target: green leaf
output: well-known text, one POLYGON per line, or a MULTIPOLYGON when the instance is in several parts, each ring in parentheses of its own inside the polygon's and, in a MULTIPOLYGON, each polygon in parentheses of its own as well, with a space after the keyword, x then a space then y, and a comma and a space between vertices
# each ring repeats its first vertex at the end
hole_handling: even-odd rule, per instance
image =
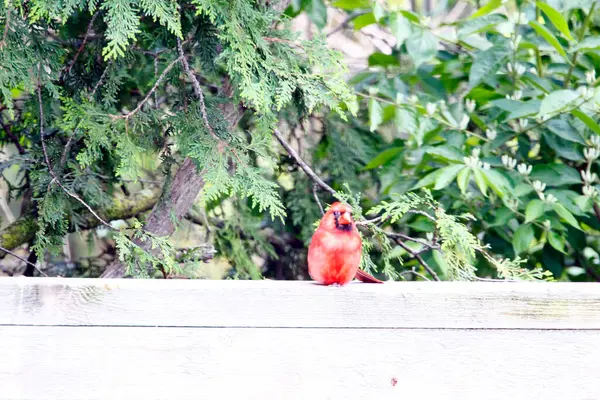
POLYGON ((400 63, 397 57, 393 55, 389 55, 379 52, 374 52, 369 56, 368 60, 369 66, 382 66, 384 67, 392 65, 395 66, 399 66, 400 63))
POLYGON ((593 131, 598 134, 600 134, 600 125, 593 120, 593 119, 583 112, 579 110, 572 110, 571 113, 573 115, 579 119, 589 128, 593 131))
POLYGON ((441 145, 439 146, 427 146, 423 148, 427 154, 434 155, 444 159, 444 160, 464 164, 464 154, 456 147, 449 145, 441 145))
POLYGON ((436 56, 438 48, 438 40, 430 31, 423 29, 418 29, 413 31, 411 36, 405 42, 408 54, 413 60, 415 64, 415 68, 417 68, 422 64, 431 60, 436 56))
POLYGON ((401 147, 396 147, 387 149, 380 153, 368 162, 368 163, 364 168, 364 170, 369 170, 380 166, 386 164, 393 159, 402 152, 403 148, 401 147))
POLYGON ((490 13, 502 5, 502 0, 490 0, 486 5, 482 7, 470 16, 469 19, 473 19, 486 15, 490 13))
POLYGON ((407 133, 412 136, 415 135, 418 129, 418 123, 414 113, 404 108, 397 108, 396 113, 395 122, 398 133, 403 134, 407 133))
POLYGON ((464 168, 464 165, 451 165, 440 169, 440 173, 436 178, 435 183, 434 190, 440 190, 444 188, 450 184, 455 178, 460 170, 464 168))
POLYGON ((471 35, 487 31, 499 24, 507 21, 506 16, 499 14, 492 14, 472 20, 466 20, 457 33, 458 37, 462 39, 466 38, 471 35))
POLYGON ((564 139, 568 141, 577 143, 585 145, 586 143, 584 139, 581 136, 567 121, 558 119, 550 120, 546 125, 549 131, 564 139))
POLYGON ((578 195, 574 200, 574 201, 577 205, 584 213, 586 212, 590 212, 593 208, 593 204, 594 204, 593 200, 589 197, 582 195, 578 195))
POLYGON ((530 177, 533 180, 538 180, 546 184, 550 187, 555 187, 572 185, 581 183, 581 178, 579 172, 575 169, 564 164, 538 164, 533 167, 530 177))
POLYGON ((311 21, 321 30, 326 26, 327 20, 327 8, 323 1, 324 0, 307 0, 304 4, 304 9, 308 15, 311 21))
POLYGON ((371 11, 369 13, 361 15, 357 17, 353 20, 353 28, 356 32, 366 26, 376 23, 376 20, 374 15, 371 11))
POLYGON ((564 18, 561 13, 556 10, 545 2, 537 1, 536 3, 539 8, 543 11, 550 20, 554 26, 570 40, 574 40, 570 32, 567 21, 564 18))
POLYGON ((411 24, 405 16, 398 12, 391 15, 390 28, 396 39, 396 48, 400 48, 406 39, 410 37, 412 30, 411 24))
POLYGON ((375 99, 371 98, 369 101, 369 105, 368 109, 369 111, 370 131, 373 132, 383 121, 383 110, 379 102, 375 99))
POLYGON ((548 237, 548 243, 555 249, 564 254, 566 254, 565 250, 564 249, 565 243, 565 239, 557 233, 553 231, 549 231, 548 234, 547 239, 548 237))
POLYGON ((513 191, 510 183, 506 177, 500 172, 494 169, 485 170, 481 170, 486 182, 489 186, 500 198, 505 198, 506 194, 513 191))
POLYGON ((534 229, 531 224, 527 223, 519 226, 515 232, 512 242, 515 253, 518 255, 529 249, 530 245, 534 238, 534 229))
POLYGON ((369 0, 338 0, 334 2, 333 1, 332 6, 335 7, 350 11, 357 9, 363 9, 370 8, 371 4, 369 0))
POLYGON ((378 1, 375 1, 374 5, 373 6, 373 14, 376 20, 376 21, 380 21, 385 15, 385 11, 381 5, 378 1))
POLYGON ((475 182, 480 190, 484 196, 487 196, 487 193, 488 185, 484 175, 481 169, 477 168, 474 168, 473 170, 475 182))
POLYGON ((522 103, 518 109, 511 112, 506 119, 506 121, 522 118, 534 115, 538 113, 541 105, 541 100, 534 99, 529 101, 522 103))
POLYGON ((545 207, 545 203, 538 199, 534 199, 529 202, 526 208, 525 213, 525 222, 530 222, 535 220, 544 214, 545 207))
POLYGON ((430 173, 418 181, 410 190, 415 190, 424 187, 428 187, 434 184, 441 173, 441 169, 438 169, 430 173))
POLYGON ((458 173, 457 178, 457 183, 462 193, 463 194, 467 194, 466 193, 470 179, 471 173, 471 168, 467 167, 465 167, 458 173))
POLYGON ((415 24, 419 24, 420 22, 420 20, 418 14, 415 13, 410 11, 405 10, 401 10, 403 11, 400 11, 408 20, 414 22, 415 24))
POLYGON ((494 76, 499 69, 506 64, 506 60, 510 52, 508 46, 504 45, 496 45, 486 50, 478 53, 471 67, 469 74, 469 87, 473 88, 481 83, 485 79, 489 77, 494 76))
POLYGON ((575 101, 579 96, 578 92, 571 90, 558 90, 551 93, 545 97, 542 101, 538 115, 541 116, 547 116, 563 110, 571 103, 575 101))
POLYGON ((536 21, 529 21, 529 25, 552 46, 568 61, 567 55, 564 49, 558 40, 547 28, 540 24, 536 21))
POLYGON ((582 230, 581 229, 577 221, 571 212, 570 212, 561 204, 559 203, 555 203, 551 206, 553 206, 554 211, 570 225, 580 230, 582 230))
POLYGON ((583 155, 580 149, 580 145, 575 145, 571 142, 565 140, 559 137, 544 132, 543 137, 548 146, 556 152, 558 156, 562 157, 572 161, 578 161, 583 159, 583 155))
POLYGON ((576 44, 572 49, 574 50, 572 51, 593 50, 597 50, 600 46, 600 37, 598 36, 588 36, 581 41, 576 44))

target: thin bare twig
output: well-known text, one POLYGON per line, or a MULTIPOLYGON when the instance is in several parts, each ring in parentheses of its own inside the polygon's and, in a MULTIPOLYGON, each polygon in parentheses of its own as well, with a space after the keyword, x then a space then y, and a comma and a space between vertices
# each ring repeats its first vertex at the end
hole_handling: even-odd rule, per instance
POLYGON ((34 264, 30 262, 26 259, 7 249, 3 247, 0 247, 0 251, 2 251, 22 261, 36 269, 39 273, 45 277, 49 276, 45 273, 34 264))
POLYGON ((414 267, 409 271, 405 271, 400 274, 401 275, 409 274, 413 274, 416 276, 418 276, 427 281, 429 281, 431 280, 424 275, 416 271, 415 267, 414 267))
POLYGON ((25 150, 18 140, 17 136, 15 136, 10 127, 10 126, 6 125, 3 120, 1 114, 0 116, 0 125, 5 132, 7 136, 13 143, 16 147, 18 151, 21 155, 25 153, 25 150))
POLYGON ((395 238, 396 243, 406 251, 418 261, 428 273, 432 276, 435 281, 441 281, 441 280, 434 270, 427 264, 419 254, 415 252, 406 245, 403 241, 398 238, 395 238))
POLYGON ((85 34, 82 42, 80 46, 75 55, 68 65, 64 75, 68 75, 74 65, 81 54, 87 42, 92 30, 95 21, 97 17, 100 13, 100 9, 93 14, 93 15, 89 23, 85 34))
POLYGON ((410 236, 395 232, 385 232, 386 236, 387 236, 393 239, 397 239, 399 238, 405 240, 411 241, 422 245, 429 249, 439 249, 439 246, 418 238, 414 238, 410 236))
POLYGON ((68 155, 72 142, 74 135, 74 134, 70 136, 66 144, 62 154, 60 164, 61 168, 63 168, 65 166, 68 155))
POLYGON ((168 65, 162 73, 146 96, 138 105, 135 109, 128 113, 123 115, 117 116, 112 117, 116 119, 120 118, 124 119, 128 119, 134 115, 139 112, 146 102, 150 99, 153 94, 157 89, 168 73, 178 62, 183 61, 181 56, 176 59, 168 65))
POLYGON ((313 190, 312 188, 313 195, 320 210, 322 216, 323 215, 326 214, 322 205, 318 196, 317 191, 318 186, 317 183, 313 183, 313 190))
POLYGON ((113 60, 111 59, 107 64, 99 80, 94 87, 89 97, 91 101, 94 96, 101 85, 105 79, 106 76, 109 69, 112 64, 113 60))
POLYGON ((213 136, 216 140, 221 141, 221 140, 215 133, 212 128, 209 121, 205 103, 204 93, 197 78, 191 69, 183 51, 182 43, 180 39, 177 39, 178 50, 184 69, 184 70, 192 82, 192 86, 195 94, 198 99, 200 105, 200 109, 205 126, 211 136, 213 136))
POLYGON ((98 215, 87 203, 76 194, 68 190, 62 183, 56 174, 53 168, 49 158, 44 135, 44 118, 41 88, 40 84, 38 82, 37 92, 39 105, 40 131, 40 139, 44 157, 44 159, 50 174, 53 178, 50 184, 54 182, 69 196, 76 200, 84 206, 97 220, 110 229, 115 230, 112 226, 98 215))
POLYGON ((337 195, 337 192, 327 184, 318 176, 315 173, 300 157, 296 151, 290 146, 284 138, 282 134, 278 129, 273 130, 273 134, 291 157, 292 157, 309 178, 310 178, 323 189, 333 195, 337 195))
POLYGON ((350 14, 349 14, 347 18, 345 19, 334 29, 331 32, 327 33, 326 37, 329 37, 342 30, 348 27, 350 22, 356 18, 367 13, 367 11, 356 11, 350 14))
POLYGON ((180 39, 177 39, 177 46, 181 61, 187 76, 190 78, 194 92, 199 102, 202 118, 206 128, 211 136, 219 142, 219 148, 229 148, 240 164, 244 164, 233 147, 230 147, 227 142, 217 136, 212 127, 209 121, 205 101, 204 93, 196 76, 196 75, 190 66, 183 50, 183 45, 180 39))
POLYGON ((300 48, 304 50, 304 48, 302 45, 289 40, 280 38, 272 37, 263 37, 264 40, 268 42, 275 43, 283 43, 288 44, 291 46, 295 46, 300 48))

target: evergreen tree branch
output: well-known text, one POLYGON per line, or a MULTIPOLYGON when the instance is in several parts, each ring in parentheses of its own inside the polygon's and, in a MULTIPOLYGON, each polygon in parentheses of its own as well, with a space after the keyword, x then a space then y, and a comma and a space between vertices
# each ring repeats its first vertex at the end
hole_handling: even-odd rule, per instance
POLYGON ((236 151, 232 148, 223 140, 216 135, 208 119, 208 113, 206 107, 204 93, 196 76, 196 75, 190 66, 183 50, 183 46, 181 41, 178 37, 177 42, 177 47, 184 70, 191 81, 194 93, 198 99, 203 121, 206 128, 209 133, 214 139, 218 141, 220 148, 229 148, 239 162, 242 163, 236 151))
POLYGON ((94 22, 100 13, 100 10, 97 10, 93 15, 89 23, 85 34, 82 42, 75 55, 68 65, 63 76, 67 76, 70 72, 73 66, 81 54, 83 50, 86 45, 92 30, 94 22))
POLYGON ((144 99, 140 102, 136 108, 130 112, 126 114, 117 116, 111 116, 115 119, 128 119, 134 115, 141 110, 143 106, 147 103, 171 69, 179 62, 183 60, 181 56, 170 63, 165 69, 160 76, 156 81, 154 85, 151 89, 146 95, 144 99))
POLYGON ((40 140, 45 162, 49 172, 53 179, 50 183, 50 185, 54 182, 69 196, 83 205, 97 220, 110 229, 115 230, 112 226, 98 215, 79 195, 68 190, 62 183, 56 174, 53 168, 49 158, 44 135, 44 116, 42 98, 41 87, 38 83, 37 89, 37 93, 39 105, 40 131, 40 140))
MULTIPOLYGON (((156 189, 155 190, 138 193, 129 197, 118 197, 113 200, 113 204, 102 211, 102 215, 104 215, 108 221, 128 219, 147 211, 151 209, 156 203, 160 195, 160 190, 156 189)), ((24 244, 32 241, 38 228, 35 216, 30 212, 24 212, 21 217, 0 231, 0 246, 7 249, 12 250, 24 244)), ((73 232, 77 228, 85 230, 93 229, 99 226, 100 222, 91 214, 84 214, 78 228, 70 224, 69 232, 73 232)), ((4 256, 0 254, 0 259, 4 256)))
POLYGON ((399 237, 394 238, 396 243, 406 251, 419 262, 428 273, 432 276, 435 281, 442 281, 437 274, 423 259, 418 252, 416 252, 409 248, 399 237))
POLYGON ((27 260, 28 259, 23 258, 10 250, 7 249, 0 246, 0 251, 2 251, 7 254, 9 254, 14 257, 24 262, 38 271, 42 276, 47 277, 49 276, 45 273, 34 264, 27 260))

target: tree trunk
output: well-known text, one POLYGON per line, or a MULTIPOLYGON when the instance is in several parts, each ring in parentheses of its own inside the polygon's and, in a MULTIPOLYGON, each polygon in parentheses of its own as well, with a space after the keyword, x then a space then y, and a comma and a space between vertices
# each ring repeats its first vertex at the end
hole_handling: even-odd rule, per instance
MULTIPOLYGON (((173 218, 179 221, 187 214, 204 185, 204 181, 201 174, 199 174, 194 163, 191 159, 186 158, 183 163, 174 176, 170 189, 170 196, 167 196, 163 193, 162 197, 154 206, 144 227, 145 231, 157 236, 169 236, 175 231, 175 226, 173 223, 173 218)), ((114 262, 110 264, 101 276, 101 278, 122 278, 125 274, 125 267, 117 258, 114 262)), ((136 241, 136 244, 149 251, 149 243, 136 241)))

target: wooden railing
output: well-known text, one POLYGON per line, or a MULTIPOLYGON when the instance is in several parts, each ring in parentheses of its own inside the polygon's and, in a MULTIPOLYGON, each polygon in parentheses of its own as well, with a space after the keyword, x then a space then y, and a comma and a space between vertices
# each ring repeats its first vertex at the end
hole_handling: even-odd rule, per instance
POLYGON ((262 281, 116 280, 40 278, 0 278, 0 399, 141 399, 278 399, 369 399, 500 399, 581 400, 600 399, 600 285, 583 283, 388 283, 381 285, 354 283, 344 287, 326 287, 307 282, 262 281))

